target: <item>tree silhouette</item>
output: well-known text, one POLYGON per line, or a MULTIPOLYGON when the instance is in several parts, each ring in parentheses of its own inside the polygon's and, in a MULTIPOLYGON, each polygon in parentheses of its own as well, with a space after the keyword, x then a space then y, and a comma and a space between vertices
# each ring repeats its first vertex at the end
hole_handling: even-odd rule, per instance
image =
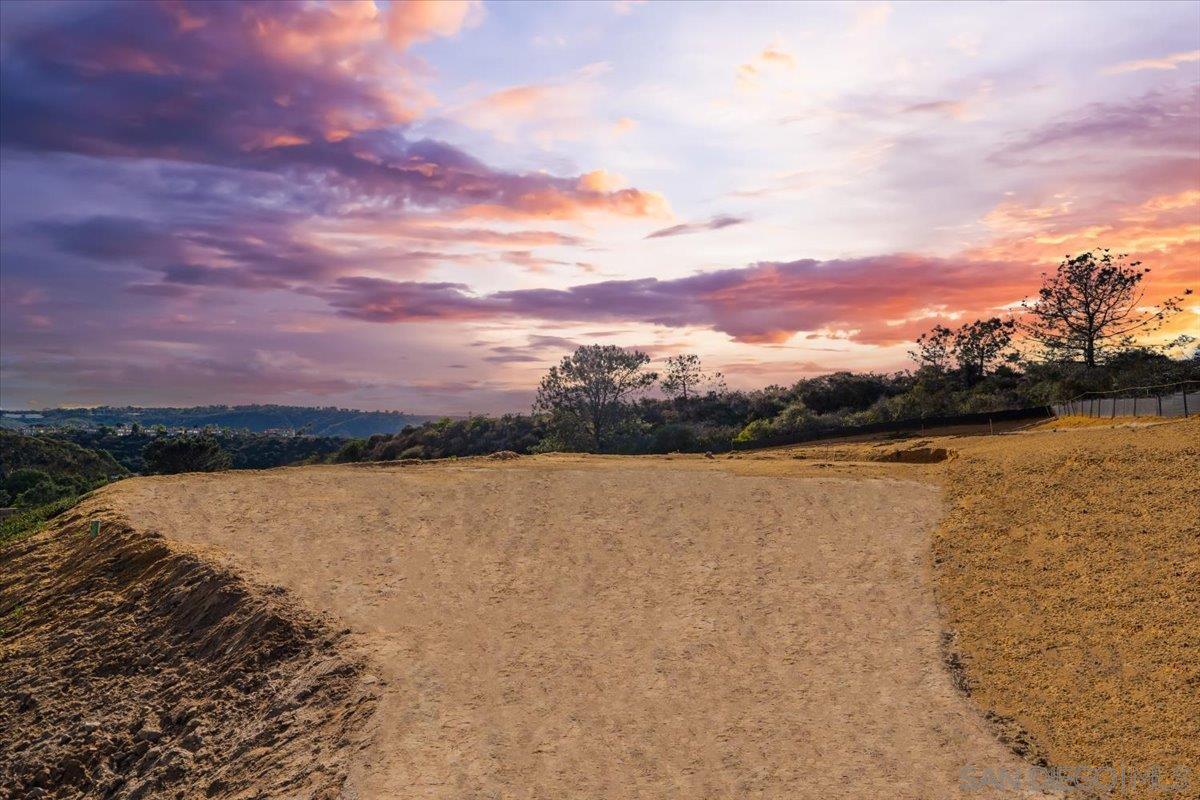
POLYGON ((602 451, 624 416, 627 398, 651 386, 658 378, 656 373, 642 371, 651 359, 646 354, 636 351, 626 351, 614 345, 590 345, 578 347, 572 355, 566 356, 541 380, 534 409, 549 412, 559 425, 570 425, 591 441, 597 451, 602 451))
POLYGON ((1160 328, 1164 321, 1180 311, 1182 296, 1169 297, 1148 310, 1143 305, 1145 290, 1142 279, 1151 271, 1139 261, 1128 261, 1125 254, 1112 255, 1108 249, 1099 249, 1063 259, 1054 275, 1043 274, 1043 285, 1033 303, 1022 301, 1026 314, 1017 326, 1027 337, 1041 345, 1047 359, 1081 361, 1089 367, 1095 367, 1109 349, 1131 343, 1134 335, 1148 333, 1160 328))
POLYGON ((666 358, 666 370, 660 385, 664 393, 672 399, 679 398, 685 400, 699 393, 701 385, 707 384, 718 391, 724 391, 723 375, 719 373, 708 374, 703 371, 699 356, 692 354, 683 354, 666 358))

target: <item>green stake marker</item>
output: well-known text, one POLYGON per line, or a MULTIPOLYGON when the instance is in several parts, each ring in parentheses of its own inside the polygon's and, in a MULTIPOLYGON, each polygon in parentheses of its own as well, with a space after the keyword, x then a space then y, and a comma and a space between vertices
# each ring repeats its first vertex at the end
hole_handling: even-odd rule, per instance
POLYGON ((93 520, 90 525, 90 534, 92 538, 96 537, 100 530, 100 520, 93 520))

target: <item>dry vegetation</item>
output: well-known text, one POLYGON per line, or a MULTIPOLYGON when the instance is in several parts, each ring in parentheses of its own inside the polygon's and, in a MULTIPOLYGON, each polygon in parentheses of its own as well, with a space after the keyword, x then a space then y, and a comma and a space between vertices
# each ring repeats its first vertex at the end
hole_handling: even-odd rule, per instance
POLYGON ((1197 493, 1197 468, 1200 463, 1200 420, 1191 419, 1138 428, 1068 430, 962 441, 963 457, 949 463, 947 476, 948 512, 934 539, 939 598, 956 639, 974 699, 1005 724, 1031 758, 1061 765, 1191 767, 1193 791, 1200 776, 1200 497, 1197 493))

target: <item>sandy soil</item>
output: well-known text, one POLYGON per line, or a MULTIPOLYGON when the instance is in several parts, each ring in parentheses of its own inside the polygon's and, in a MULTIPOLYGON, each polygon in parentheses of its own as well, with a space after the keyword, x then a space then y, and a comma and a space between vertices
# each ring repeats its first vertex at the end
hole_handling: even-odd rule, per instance
POLYGON ((930 534, 942 512, 939 490, 927 480, 894 480, 897 474, 926 478, 941 465, 876 463, 854 465, 778 453, 751 459, 535 457, 500 463, 478 460, 427 466, 321 467, 130 480, 104 490, 104 500, 147 529, 203 549, 206 559, 253 579, 278 584, 308 607, 328 610, 347 625, 369 665, 362 682, 382 694, 377 711, 349 768, 345 796, 365 798, 717 798, 934 798, 994 796, 959 784, 966 764, 1019 769, 1023 766, 997 739, 945 669, 928 556, 930 534))

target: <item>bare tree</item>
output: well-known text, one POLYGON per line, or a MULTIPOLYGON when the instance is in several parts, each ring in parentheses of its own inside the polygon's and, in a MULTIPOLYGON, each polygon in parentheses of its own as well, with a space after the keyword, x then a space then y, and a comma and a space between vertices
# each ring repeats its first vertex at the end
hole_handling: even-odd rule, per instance
POLYGON ((1141 266, 1141 261, 1128 261, 1125 254, 1112 255, 1106 248, 1063 259, 1054 275, 1043 274, 1043 285, 1033 303, 1022 301, 1026 315, 1018 324, 1019 330, 1042 347, 1048 357, 1063 360, 1081 360, 1089 367, 1095 367, 1109 349, 1129 343, 1134 336, 1148 333, 1160 328, 1164 321, 1180 311, 1182 296, 1169 297, 1150 309, 1143 306, 1145 290, 1143 279, 1150 270, 1141 266))
POLYGON ((613 345, 590 345, 577 348, 573 354, 564 357, 559 365, 551 368, 539 385, 534 409, 550 413, 557 422, 572 426, 590 439, 597 451, 602 450, 623 419, 627 399, 652 385, 659 378, 656 373, 643 371, 651 359, 646 354, 636 351, 627 351, 613 345))
POLYGON ((723 390, 724 381, 721 373, 708 374, 703 371, 699 356, 692 354, 683 354, 666 358, 667 368, 661 382, 661 388, 668 397, 687 399, 691 396, 698 394, 702 386, 716 387, 719 391, 723 390))

